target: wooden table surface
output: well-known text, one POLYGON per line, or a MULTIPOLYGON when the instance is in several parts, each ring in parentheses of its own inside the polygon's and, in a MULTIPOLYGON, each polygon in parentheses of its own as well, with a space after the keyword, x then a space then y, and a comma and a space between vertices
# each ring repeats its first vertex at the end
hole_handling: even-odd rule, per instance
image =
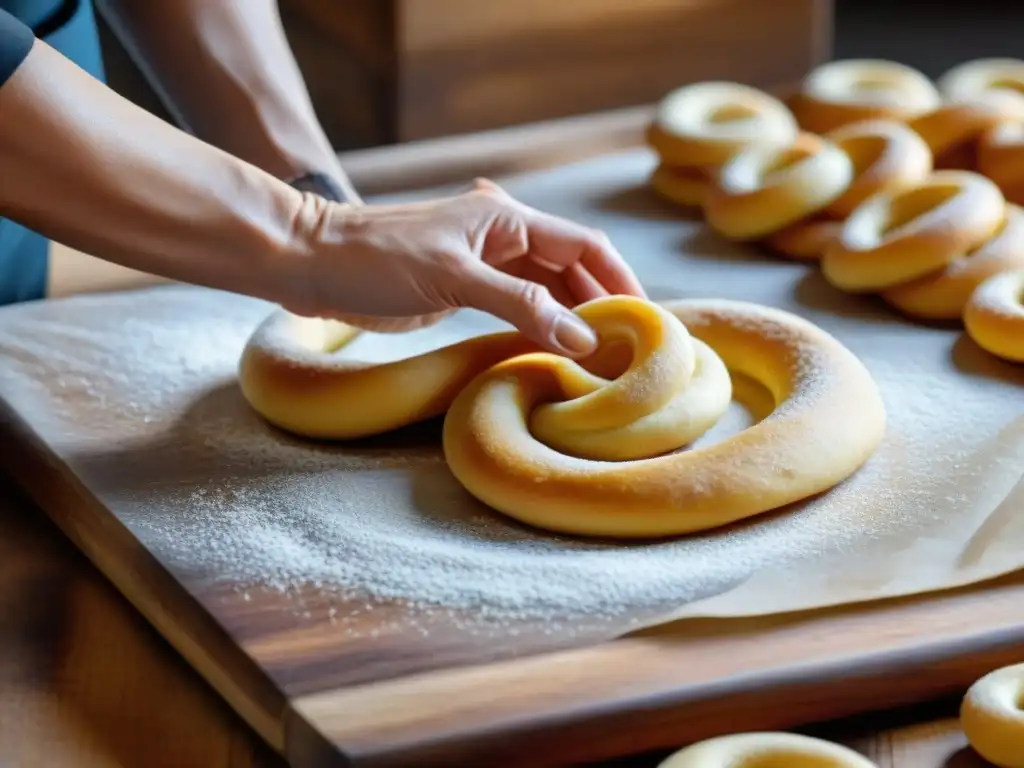
MULTIPOLYGON (((267 748, 59 532, 9 481, 1 478, 0 491, 0 767, 61 766, 68 768, 283 768, 284 763, 267 748)), ((810 731, 858 748, 884 768, 969 768, 986 765, 969 752, 955 720, 957 701, 944 702, 913 710, 881 713, 855 721, 825 724, 810 731)), ((660 756, 642 755, 615 766, 655 766, 660 756)))
MULTIPOLYGON (((0 476, 0 768, 39 766, 149 768, 267 768, 284 766, 107 581, 7 479, 0 476)), ((640 109, 540 126, 349 155, 342 158, 359 189, 367 196, 404 188, 528 170, 548 163, 576 159, 635 143, 650 110, 640 109)), ((858 748, 884 768, 969 768, 986 765, 968 750, 955 718, 958 701, 946 701, 908 711, 879 713, 854 721, 824 724, 809 731, 858 748)), ((640 755, 615 766, 655 766, 661 755, 640 755)), ((90 290, 116 287, 92 284, 90 290)))

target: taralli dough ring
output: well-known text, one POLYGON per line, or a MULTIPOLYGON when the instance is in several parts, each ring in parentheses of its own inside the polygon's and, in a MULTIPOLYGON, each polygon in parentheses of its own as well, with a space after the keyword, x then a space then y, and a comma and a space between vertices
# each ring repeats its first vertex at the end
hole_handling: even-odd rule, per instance
POLYGON ((845 219, 866 199, 880 192, 905 187, 923 180, 932 172, 932 156, 928 146, 918 134, 903 124, 894 121, 870 120, 847 125, 829 133, 825 137, 846 153, 853 163, 854 178, 845 192, 826 209, 825 214, 836 219, 845 219))
POLYGON ((659 768, 878 768, 876 763, 847 747, 805 735, 782 732, 753 732, 712 738, 687 747, 671 755, 659 764, 659 768))
POLYGON ((1024 60, 996 57, 975 59, 953 67, 941 76, 936 83, 938 89, 945 98, 952 101, 970 99, 982 94, 992 92, 1009 92, 1024 93, 1024 60))
POLYGON ((979 172, 992 180, 999 186, 1007 200, 1019 204, 1024 204, 1024 122, 1004 122, 990 129, 982 135, 977 145, 977 163, 979 172))
POLYGON ((963 318, 967 333, 981 347, 992 354, 1012 362, 1024 362, 1024 268, 998 274, 981 283, 968 301, 963 318))
POLYGON ((853 179, 853 165, 847 154, 829 140, 804 132, 794 143, 784 148, 752 146, 741 152, 720 170, 716 184, 705 204, 704 213, 709 226, 731 240, 741 241, 761 239, 824 210, 845 192, 853 179))
POLYGON ((1024 768, 1024 671, 1024 663, 998 669, 982 677, 970 687, 961 704, 960 719, 962 729, 972 749, 987 761, 1001 768, 1024 768))
POLYGON ((741 150, 753 143, 787 145, 797 137, 798 129, 795 118, 783 102, 755 88, 731 82, 704 82, 682 87, 670 93, 660 102, 654 121, 648 130, 647 140, 666 164, 674 166, 721 166, 741 150))
POLYGON ((846 59, 827 63, 813 70, 804 80, 800 90, 791 100, 789 105, 802 129, 815 133, 824 134, 847 124, 867 119, 891 119, 903 122, 938 108, 941 102, 941 95, 930 79, 918 70, 892 61, 868 59, 846 59))
POLYGON ((777 253, 796 260, 813 261, 819 260, 828 247, 841 235, 843 222, 822 217, 817 217, 810 220, 799 222, 769 236, 765 241, 768 248, 777 253))
POLYGON ((1024 269, 1024 210, 1015 205, 1007 205, 1005 222, 992 238, 973 251, 953 261, 946 266, 917 280, 894 287, 880 294, 884 300, 908 315, 928 320, 956 320, 962 318, 966 306, 973 292, 980 284, 993 275, 1012 269, 1024 269))
POLYGON ((979 143, 985 133, 1006 121, 1024 120, 1024 95, 1008 91, 991 91, 977 94, 967 99, 947 103, 936 110, 911 120, 908 125, 924 139, 935 159, 934 164, 937 169, 948 169, 974 170, 980 168, 979 143))
POLYGON ((935 172, 922 182, 893 192, 881 193, 867 200, 847 219, 840 238, 824 253, 821 264, 824 276, 832 285, 849 292, 881 291, 922 277, 944 267, 978 247, 993 236, 1004 221, 1005 201, 997 186, 987 178, 971 172, 946 170, 935 172))
POLYGON ((925 179, 932 170, 932 155, 922 138, 904 124, 886 120, 869 120, 847 125, 825 136, 849 156, 853 165, 854 176, 846 191, 815 219, 798 223, 769 237, 766 244, 773 250, 796 259, 818 259, 842 231, 842 222, 867 198, 883 191, 898 189, 925 179))
POLYGON ((512 332, 474 338, 404 360, 378 365, 341 362, 330 353, 347 334, 337 323, 299 319, 282 311, 272 314, 257 328, 243 352, 240 368, 241 389, 253 408, 274 424, 306 436, 339 439, 383 432, 446 412, 442 444, 451 472, 476 498, 520 522, 563 533, 630 538, 675 535, 712 528, 765 512, 825 491, 854 473, 872 455, 884 433, 885 413, 879 390, 863 364, 831 335, 793 314, 745 302, 692 300, 661 304, 615 295, 583 304, 575 311, 598 332, 602 345, 584 367, 564 357, 535 351, 522 335, 512 332), (709 446, 669 453, 692 442, 717 420, 731 399, 730 378, 725 367, 762 383, 776 400, 775 410, 752 427, 709 446))
POLYGON ((679 206, 697 209, 702 208, 711 189, 714 171, 697 167, 675 167, 662 163, 657 166, 650 177, 650 184, 653 190, 663 198, 679 206))

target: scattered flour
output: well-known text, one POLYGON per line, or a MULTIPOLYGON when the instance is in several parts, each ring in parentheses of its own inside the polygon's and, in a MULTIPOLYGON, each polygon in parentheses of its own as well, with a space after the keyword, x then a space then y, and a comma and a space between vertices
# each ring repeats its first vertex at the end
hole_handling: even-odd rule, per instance
MULTIPOLYGON (((736 256, 679 255, 680 222, 609 214, 603 224, 646 281, 679 298, 726 296, 795 311, 839 337, 868 366, 881 388, 888 412, 887 439, 861 472, 819 499, 728 529, 668 542, 620 544, 570 539, 523 528, 475 502, 450 475, 442 457, 437 424, 351 445, 331 446, 297 440, 269 428, 251 412, 236 388, 235 369, 245 338, 270 310, 265 303, 204 290, 175 287, 109 297, 88 297, 0 310, 0 396, 9 402, 160 560, 187 584, 232 584, 244 596, 257 589, 300 595, 309 584, 344 601, 361 598, 364 612, 394 601, 500 623, 602 621, 625 627, 672 615, 769 613, 934 588, 1011 570, 1024 565, 1024 521, 1002 509, 1024 470, 1024 374, 959 347, 957 332, 918 328, 847 297, 819 298, 827 287, 806 288, 806 268, 764 260, 735 265, 736 256)), ((531 203, 585 221, 590 209, 569 190, 611 190, 644 176, 645 166, 636 159, 581 167, 533 186, 531 203)), ((372 334, 355 342, 347 353, 376 360, 398 357, 506 326, 480 314, 465 311, 435 327, 383 343, 372 334)), ((749 424, 749 414, 736 404, 703 442, 719 440, 749 424)), ((330 607, 331 620, 349 620, 330 607)))

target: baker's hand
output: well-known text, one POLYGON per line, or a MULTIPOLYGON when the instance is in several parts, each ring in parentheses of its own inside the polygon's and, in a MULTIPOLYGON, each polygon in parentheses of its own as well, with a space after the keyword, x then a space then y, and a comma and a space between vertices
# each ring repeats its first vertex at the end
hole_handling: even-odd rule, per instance
POLYGON ((428 325, 460 307, 480 309, 507 321, 548 350, 575 358, 593 351, 596 339, 591 329, 567 308, 609 294, 646 295, 634 274, 602 233, 525 206, 488 181, 478 181, 471 191, 453 197, 420 203, 354 208, 327 206, 310 217, 311 244, 306 297, 290 310, 303 314, 334 317, 370 330, 387 331, 407 330, 428 325))

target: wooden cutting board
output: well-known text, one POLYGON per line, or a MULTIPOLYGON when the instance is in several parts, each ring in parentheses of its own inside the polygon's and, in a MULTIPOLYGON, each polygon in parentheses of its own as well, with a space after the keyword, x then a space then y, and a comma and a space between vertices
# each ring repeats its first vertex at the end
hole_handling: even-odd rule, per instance
MULTIPOLYGON (((995 667, 1024 660, 1024 575, 943 594, 812 613, 747 620, 698 620, 617 639, 552 633, 528 624, 504 636, 482 639, 451 624, 431 625, 429 634, 395 608, 363 614, 366 632, 336 632, 326 600, 311 586, 298 596, 306 610, 298 619, 288 596, 276 592, 240 591, 200 574, 171 574, 139 539, 40 441, 18 414, 0 402, 0 463, 132 603, 266 741, 299 768, 328 766, 455 765, 547 766, 579 763, 674 746, 724 732, 787 727, 961 693, 975 678, 995 667)), ((476 139, 433 150, 442 175, 486 143, 476 139)), ((430 161, 401 160, 406 149, 381 157, 372 176, 400 164, 421 174, 430 161)), ((486 147, 486 163, 522 166, 524 160, 486 147)), ((507 146, 535 148, 527 162, 536 160, 540 142, 519 136, 500 139, 507 146)), ((622 129, 621 116, 589 143, 603 146, 622 129)), ((580 152, 580 125, 573 124, 570 152, 580 152)), ((372 157, 351 166, 368 174, 372 157)), ((631 133, 645 117, 626 117, 631 133)))
POLYGON ((1024 576, 922 598, 890 601, 863 607, 750 620, 697 620, 579 647, 557 648, 565 639, 527 630, 505 642, 480 642, 438 626, 426 636, 411 625, 406 633, 395 614, 374 618, 392 629, 386 637, 348 642, 333 632, 326 611, 318 612, 316 590, 307 591, 308 618, 301 624, 283 620, 294 615, 281 595, 242 593, 206 582, 178 582, 7 408, 2 410, 2 438, 4 467, 110 580, 260 735, 298 768, 329 766, 466 765, 541 766, 580 763, 675 746, 718 733, 788 727, 956 694, 989 669, 1024 659, 1024 576))

